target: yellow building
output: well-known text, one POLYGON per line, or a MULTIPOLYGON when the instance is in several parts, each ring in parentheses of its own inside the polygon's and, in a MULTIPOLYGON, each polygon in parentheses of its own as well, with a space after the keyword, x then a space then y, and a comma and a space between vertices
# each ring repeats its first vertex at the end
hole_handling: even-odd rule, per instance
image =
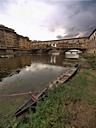
POLYGON ((0 45, 1 47, 12 48, 17 48, 18 46, 17 34, 16 33, 13 29, 6 27, 2 25, 0 25, 0 45))
POLYGON ((32 41, 28 39, 30 38, 27 37, 27 43, 26 48, 27 50, 31 50, 32 48, 32 41))
POLYGON ((5 31, 4 34, 5 38, 5 42, 7 49, 9 47, 10 48, 14 48, 18 47, 17 37, 16 33, 8 31, 5 31))
POLYGON ((3 25, 0 25, 0 48, 5 47, 6 47, 5 42, 4 33, 3 29, 3 25))
POLYGON ((19 35, 18 34, 19 45, 19 49, 24 50, 25 48, 26 40, 23 36, 19 35))
POLYGON ((31 50, 33 45, 33 41, 29 40, 29 49, 31 50))
POLYGON ((90 53, 96 53, 96 28, 89 37, 90 41, 88 51, 90 53))
POLYGON ((19 42, 19 49, 24 50, 31 50, 32 48, 32 43, 31 39, 30 41, 28 37, 24 37, 20 35, 18 36, 19 42))

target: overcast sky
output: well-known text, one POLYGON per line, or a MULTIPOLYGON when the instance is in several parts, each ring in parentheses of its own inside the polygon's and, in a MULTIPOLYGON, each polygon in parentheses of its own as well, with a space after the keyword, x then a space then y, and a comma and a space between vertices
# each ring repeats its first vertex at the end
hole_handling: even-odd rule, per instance
POLYGON ((48 40, 66 38, 75 37, 88 36, 96 27, 96 1, 94 0, 0 0, 0 24, 2 24, 8 27, 15 29, 16 32, 24 36, 28 36, 31 40, 48 40))

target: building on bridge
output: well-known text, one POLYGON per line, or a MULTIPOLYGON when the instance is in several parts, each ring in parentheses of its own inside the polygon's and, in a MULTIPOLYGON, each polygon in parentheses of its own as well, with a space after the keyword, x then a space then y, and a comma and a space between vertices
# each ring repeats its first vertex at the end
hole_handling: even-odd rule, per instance
POLYGON ((54 48, 61 50, 59 49, 67 50, 76 48, 75 49, 83 50, 89 53, 96 53, 96 28, 91 34, 90 36, 86 37, 73 38, 67 39, 55 40, 41 41, 34 43, 33 42, 33 47, 34 45, 36 49, 37 46, 38 49, 42 49, 46 48, 45 49, 51 48, 55 49, 54 48))
POLYGON ((42 41, 38 42, 34 44, 35 48, 37 47, 39 49, 45 49, 43 48, 48 49, 48 48, 53 49, 62 50, 62 49, 66 51, 66 50, 71 49, 75 49, 73 48, 78 49, 84 50, 88 48, 89 40, 89 38, 87 37, 82 37, 80 38, 76 38, 66 39, 56 40, 42 41))
POLYGON ((96 53, 96 28, 91 34, 89 37, 89 41, 90 40, 89 46, 87 51, 90 53, 96 53))

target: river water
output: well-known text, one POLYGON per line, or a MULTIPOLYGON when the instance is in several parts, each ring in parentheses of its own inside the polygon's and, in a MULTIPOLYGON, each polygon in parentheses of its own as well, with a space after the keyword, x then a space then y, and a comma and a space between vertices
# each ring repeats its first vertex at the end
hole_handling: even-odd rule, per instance
POLYGON ((68 69, 68 68, 63 67, 64 56, 58 55, 60 56, 44 55, 22 55, 24 56, 20 56, 12 58, 0 59, 0 71, 2 72, 6 71, 11 73, 10 75, 2 79, 0 83, 0 93, 6 93, 4 92, 11 93, 21 93, 30 91, 34 92, 38 92, 44 87, 49 85, 49 83, 56 79, 58 76, 68 69), (7 90, 8 91, 3 91, 3 90, 7 90))

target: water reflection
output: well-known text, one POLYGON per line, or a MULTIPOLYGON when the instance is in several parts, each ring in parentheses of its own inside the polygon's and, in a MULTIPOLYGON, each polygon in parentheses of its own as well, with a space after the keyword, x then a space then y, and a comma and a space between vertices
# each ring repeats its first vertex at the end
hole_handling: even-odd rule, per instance
POLYGON ((53 64, 56 64, 56 56, 51 56, 51 61, 49 61, 53 64))
POLYGON ((20 57, 8 58, 0 59, 0 71, 5 70, 14 70, 15 69, 25 67, 23 66, 31 64, 31 56, 18 56, 20 57))
POLYGON ((44 55, 23 55, 25 56, 20 56, 12 58, 10 58, 0 59, 0 71, 9 70, 7 71, 12 70, 19 68, 22 68, 26 66, 31 64, 32 63, 37 63, 35 62, 49 64, 53 64, 61 66, 62 65, 62 61, 64 57, 65 56, 58 56, 44 55))
POLYGON ((14 58, 4 59, 0 59, 0 72, 7 71, 12 71, 13 69, 13 73, 10 73, 12 74, 8 76, 10 77, 3 78, 2 82, 0 82, 0 89, 1 87, 3 88, 7 86, 8 87, 7 92, 24 92, 28 91, 32 89, 32 91, 37 89, 38 90, 46 85, 52 81, 59 75, 66 70, 64 67, 61 67, 64 56, 60 56, 42 55, 25 55, 23 56, 19 56, 14 58), (20 68, 20 70, 19 71, 16 69, 20 68), (17 71, 14 71, 15 70, 17 71))
POLYGON ((60 56, 46 55, 22 55, 24 56, 13 57, 15 58, 10 58, 0 59, 0 77, 2 82, 2 78, 3 78, 9 75, 10 73, 10 76, 14 74, 14 73, 18 73, 19 71, 17 70, 24 68, 24 67, 32 64, 33 63, 39 63, 48 64, 61 66, 62 65, 62 61, 64 57, 65 56, 60 56))
POLYGON ((6 90, 10 93, 26 92, 30 91, 31 90, 32 92, 36 91, 36 92, 38 91, 49 84, 52 81, 58 77, 56 76, 58 76, 66 70, 66 68, 60 66, 56 66, 47 64, 37 63, 32 63, 31 66, 27 66, 20 71, 19 74, 16 74, 10 77, 8 77, 4 78, 2 82, 0 82, 0 86, 3 87, 9 86, 10 87, 6 90))

